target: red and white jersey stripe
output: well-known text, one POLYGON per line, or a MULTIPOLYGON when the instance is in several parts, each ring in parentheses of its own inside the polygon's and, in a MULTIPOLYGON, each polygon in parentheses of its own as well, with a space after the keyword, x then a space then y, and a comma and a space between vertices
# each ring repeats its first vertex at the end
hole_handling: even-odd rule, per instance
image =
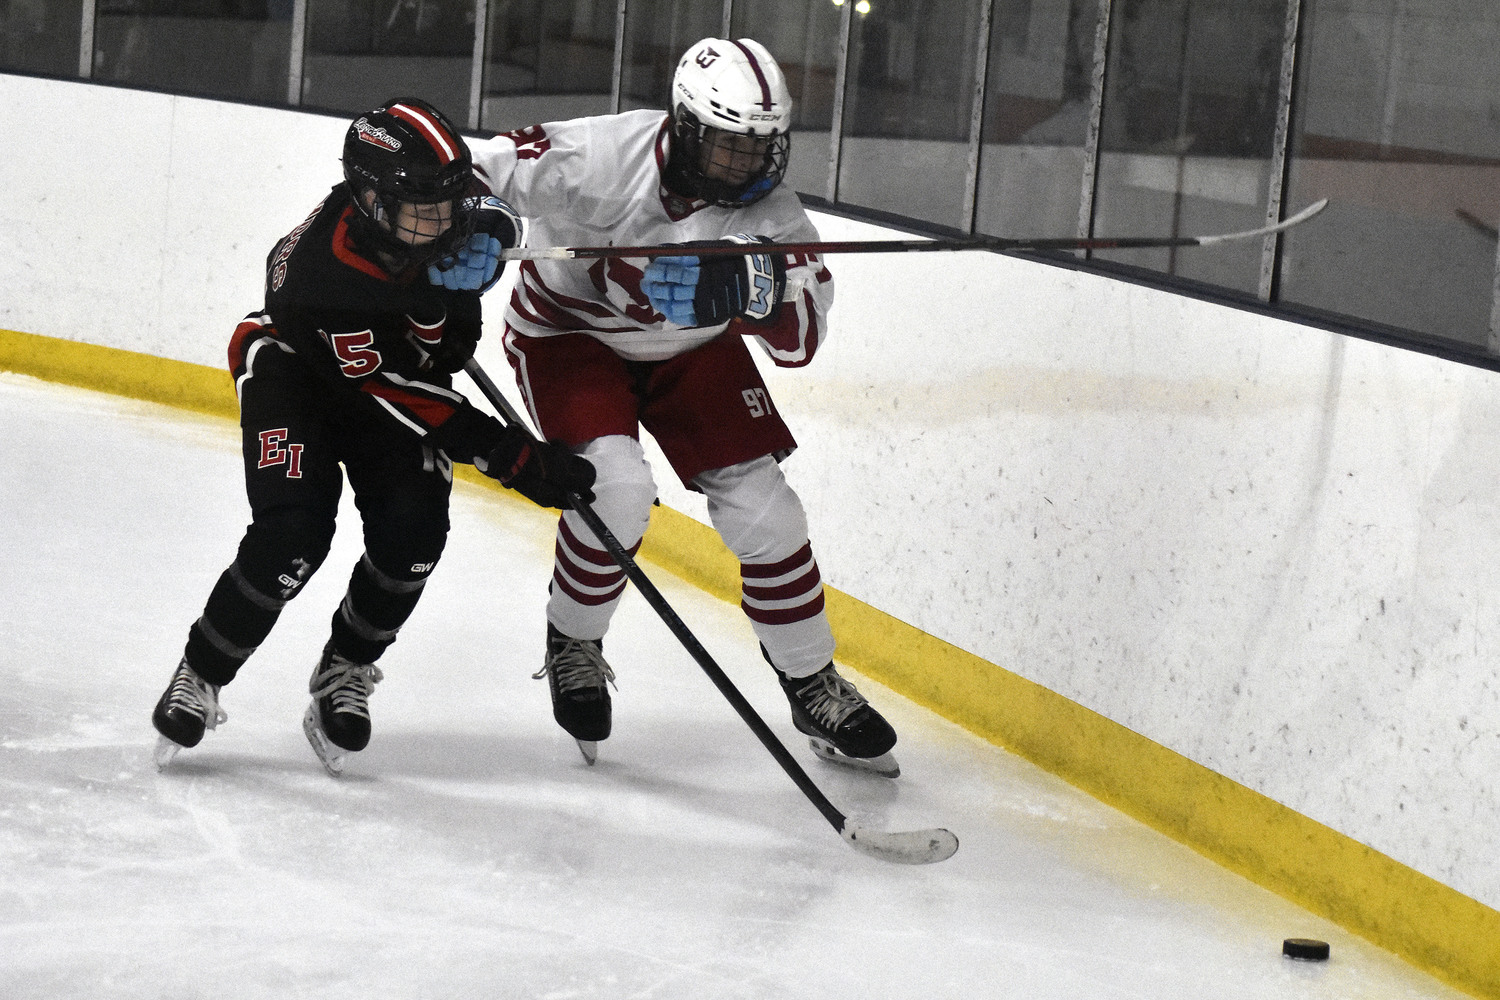
MULTIPOLYGON (((759 202, 736 209, 687 202, 666 192, 662 184, 669 122, 664 112, 644 110, 533 126, 470 144, 477 176, 528 220, 529 246, 647 245, 718 239, 742 233, 786 241, 818 240, 818 235, 795 193, 783 185, 759 202)), ((595 337, 629 360, 660 360, 681 354, 718 336, 728 325, 687 328, 672 324, 652 309, 640 286, 645 258, 558 260, 523 262, 506 315, 508 327, 533 338, 581 331, 595 337)), ((777 323, 767 326, 742 324, 742 332, 757 336, 776 364, 793 368, 809 362, 826 333, 826 316, 833 299, 833 278, 816 255, 788 259, 787 288, 777 323)))

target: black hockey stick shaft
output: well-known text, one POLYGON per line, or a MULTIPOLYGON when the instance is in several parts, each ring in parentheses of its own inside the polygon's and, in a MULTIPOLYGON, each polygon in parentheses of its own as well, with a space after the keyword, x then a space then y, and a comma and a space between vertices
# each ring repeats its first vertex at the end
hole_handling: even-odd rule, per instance
MULTIPOLYGON (((844 833, 847 817, 826 797, 728 677, 593 509, 577 493, 569 493, 571 507, 581 518, 726 699, 802 792, 838 832, 844 833)), ((472 358, 465 363, 465 369, 491 403, 509 423, 530 432, 527 424, 512 407, 476 360, 472 358)))
POLYGON ((743 255, 771 251, 787 254, 882 253, 981 250, 1016 252, 1162 248, 1204 246, 1277 234, 1312 218, 1328 205, 1325 198, 1278 223, 1246 231, 1209 235, 1163 237, 1009 238, 983 236, 949 239, 882 240, 865 241, 821 241, 774 243, 732 243, 687 247, 680 244, 532 248, 522 247, 503 250, 501 257, 507 260, 584 259, 632 257, 743 255))

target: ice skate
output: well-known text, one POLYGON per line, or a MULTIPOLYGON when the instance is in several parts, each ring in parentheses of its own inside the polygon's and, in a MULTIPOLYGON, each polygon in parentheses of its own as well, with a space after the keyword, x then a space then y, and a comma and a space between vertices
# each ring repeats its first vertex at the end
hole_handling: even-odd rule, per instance
POLYGON ((608 688, 615 680, 613 671, 602 655, 602 640, 578 640, 564 635, 549 623, 547 634, 547 657, 543 667, 531 676, 535 679, 548 678, 554 718, 561 727, 574 737, 587 763, 594 764, 597 759, 597 742, 607 738, 611 731, 611 699, 608 688))
POLYGON ((181 749, 194 747, 201 741, 206 731, 227 720, 227 715, 218 705, 219 687, 204 680, 190 667, 185 658, 178 665, 168 686, 156 705, 152 719, 159 736, 153 756, 159 770, 164 769, 181 749))
POLYGON ((309 687, 312 698, 304 715, 303 726, 308 742, 330 775, 337 776, 342 773, 348 753, 362 751, 368 744, 372 728, 367 702, 375 684, 384 678, 382 672, 372 664, 358 664, 338 654, 329 642, 311 677, 309 687))
POLYGON ((851 683, 837 673, 830 663, 821 670, 804 678, 791 678, 777 670, 778 677, 790 703, 794 726, 809 738, 810 746, 822 759, 893 778, 900 775, 899 765, 890 751, 898 738, 891 726, 868 702, 851 683))

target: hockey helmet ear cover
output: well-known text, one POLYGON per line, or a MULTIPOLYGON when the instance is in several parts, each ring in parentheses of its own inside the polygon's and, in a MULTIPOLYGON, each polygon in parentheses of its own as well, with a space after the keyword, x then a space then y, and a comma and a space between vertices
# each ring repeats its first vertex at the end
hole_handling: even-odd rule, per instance
POLYGON ((400 98, 357 116, 346 132, 343 150, 344 175, 355 211, 351 232, 358 246, 387 255, 403 269, 440 260, 465 243, 473 228, 473 203, 465 201, 473 186, 472 159, 466 143, 450 120, 431 104, 417 98, 400 98), (448 221, 436 238, 408 229, 404 234, 397 228, 403 205, 412 206, 407 215, 448 221))
POLYGON ((690 47, 680 60, 673 78, 670 98, 672 138, 665 180, 675 193, 732 208, 750 204, 768 195, 783 179, 788 163, 792 109, 792 101, 781 69, 765 47, 752 39, 730 40, 707 37, 690 47), (730 179, 709 176, 705 165, 715 146, 734 136, 750 136, 764 157, 743 176, 730 179))

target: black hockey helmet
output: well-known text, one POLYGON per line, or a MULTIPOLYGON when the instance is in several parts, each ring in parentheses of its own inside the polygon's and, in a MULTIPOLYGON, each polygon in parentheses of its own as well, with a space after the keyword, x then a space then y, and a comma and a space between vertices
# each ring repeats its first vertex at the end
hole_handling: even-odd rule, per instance
POLYGON ((471 152, 453 123, 431 104, 416 98, 401 98, 356 117, 346 132, 342 158, 346 182, 356 213, 350 229, 357 243, 396 260, 399 269, 431 263, 453 253, 466 241, 473 228, 472 203, 466 201, 473 181, 471 152))
POLYGON ((781 70, 767 49, 752 39, 733 40, 706 38, 691 46, 681 58, 673 77, 671 100, 671 144, 665 179, 670 190, 732 209, 765 198, 782 180, 787 168, 793 103, 781 70), (712 177, 707 169, 711 159, 721 164, 712 177))

